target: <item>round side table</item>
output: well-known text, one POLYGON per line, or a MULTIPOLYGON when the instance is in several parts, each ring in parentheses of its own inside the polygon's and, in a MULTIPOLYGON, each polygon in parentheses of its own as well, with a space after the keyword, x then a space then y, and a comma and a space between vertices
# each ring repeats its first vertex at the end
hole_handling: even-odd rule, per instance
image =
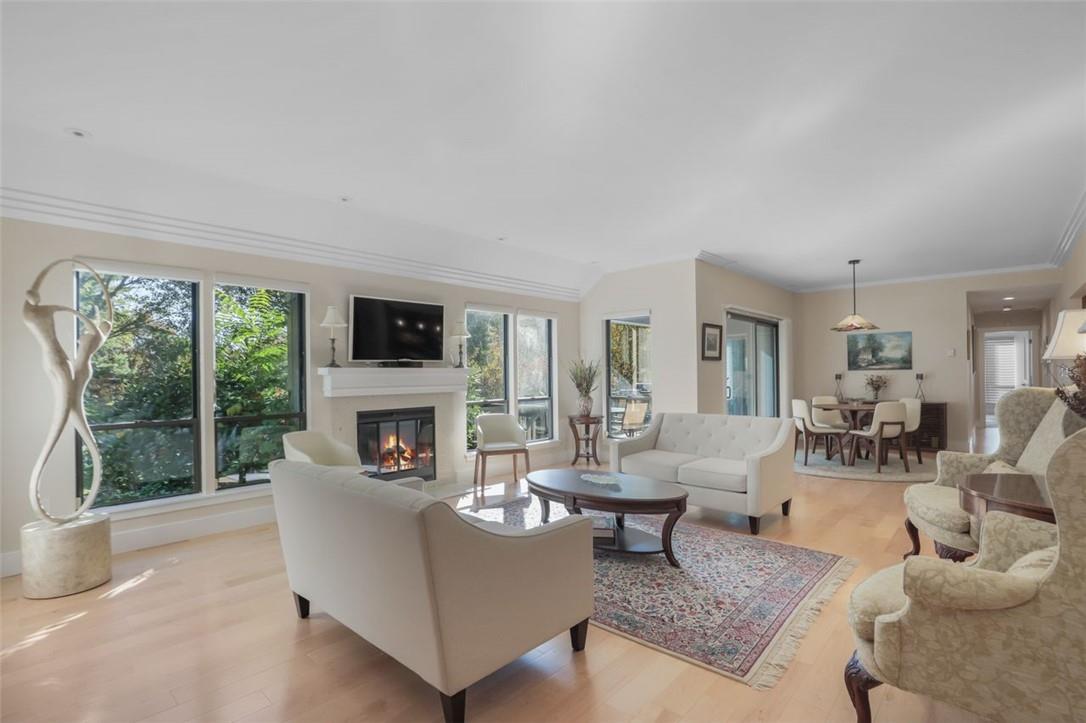
POLYGON ((598 439, 602 426, 603 418, 599 416, 591 416, 569 415, 568 419, 575 445, 575 453, 571 465, 575 465, 582 458, 600 465, 598 457, 598 439))

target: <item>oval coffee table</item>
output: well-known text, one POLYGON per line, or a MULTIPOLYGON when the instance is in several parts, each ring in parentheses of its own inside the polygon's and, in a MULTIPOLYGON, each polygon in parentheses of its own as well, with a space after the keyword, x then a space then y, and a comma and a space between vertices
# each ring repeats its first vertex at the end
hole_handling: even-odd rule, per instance
POLYGON ((561 503, 572 514, 580 514, 583 509, 615 513, 615 542, 597 541, 596 546, 606 549, 637 554, 657 554, 662 552, 672 566, 681 567, 672 550, 672 533, 677 520, 686 512, 687 492, 679 485, 630 474, 566 468, 534 471, 527 475, 528 491, 541 499, 543 523, 549 521, 549 501, 561 503), (667 514, 660 537, 635 528, 626 528, 624 518, 626 514, 667 514), (608 478, 613 484, 600 485, 583 479, 582 475, 608 478))

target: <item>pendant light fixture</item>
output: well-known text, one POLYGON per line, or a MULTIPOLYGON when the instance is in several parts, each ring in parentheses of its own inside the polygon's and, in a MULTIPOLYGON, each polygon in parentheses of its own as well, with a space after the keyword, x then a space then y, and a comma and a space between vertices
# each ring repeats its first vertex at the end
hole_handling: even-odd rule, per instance
POLYGON ((879 329, 879 327, 857 314, 856 305, 856 267, 860 262, 859 258, 848 262, 852 268, 852 284, 853 306, 852 314, 848 315, 837 324, 831 328, 831 330, 841 332, 847 332, 879 329))

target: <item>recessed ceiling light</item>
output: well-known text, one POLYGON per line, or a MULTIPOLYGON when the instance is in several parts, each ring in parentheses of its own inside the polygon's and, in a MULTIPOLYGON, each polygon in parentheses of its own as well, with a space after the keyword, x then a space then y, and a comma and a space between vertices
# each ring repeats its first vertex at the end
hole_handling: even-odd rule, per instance
POLYGON ((348 202, 352 199, 348 196, 343 196, 339 197, 339 202, 346 203, 348 202))
POLYGON ((90 132, 74 127, 64 128, 64 133, 73 137, 80 139, 89 139, 91 136, 90 132))
POLYGON ((1012 310, 1012 307, 1008 306, 1004 306, 1002 310, 1004 312, 1008 312, 1012 310))
POLYGON ((1002 298, 1003 301, 1011 301, 1015 300, 1015 297, 1013 296, 1007 296, 1002 298))
POLYGON ((504 236, 500 236, 496 239, 500 242, 504 242, 506 239, 506 237, 504 236))

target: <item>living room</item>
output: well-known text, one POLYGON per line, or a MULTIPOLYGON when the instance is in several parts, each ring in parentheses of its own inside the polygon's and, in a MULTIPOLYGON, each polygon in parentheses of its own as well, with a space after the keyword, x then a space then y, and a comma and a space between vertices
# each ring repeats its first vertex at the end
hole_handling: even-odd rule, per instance
POLYGON ((1086 497, 1086 4, 449 3, 445 4, 4 2, 0 286, 4 309, 0 355, 0 716, 7 720, 1075 720, 1086 716, 1086 614, 1077 559, 1086 553, 1074 521, 1086 497))

